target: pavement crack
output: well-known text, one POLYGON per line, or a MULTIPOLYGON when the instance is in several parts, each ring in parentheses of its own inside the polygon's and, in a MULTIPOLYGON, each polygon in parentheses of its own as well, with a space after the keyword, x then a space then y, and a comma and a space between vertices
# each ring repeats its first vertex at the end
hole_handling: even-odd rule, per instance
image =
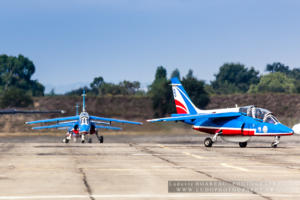
POLYGON ((70 149, 69 150, 74 160, 76 168, 77 168, 82 177, 82 180, 85 187, 85 189, 88 194, 89 199, 91 200, 95 200, 95 198, 93 196, 91 187, 89 183, 85 172, 83 168, 82 167, 78 167, 79 163, 80 163, 78 159, 74 156, 75 154, 75 153, 72 148, 70 149))
POLYGON ((95 200, 95 199, 92 194, 92 191, 87 179, 86 174, 82 168, 79 168, 79 172, 80 172, 82 176, 82 180, 86 189, 87 192, 89 196, 90 200, 95 200))
POLYGON ((131 147, 133 147, 142 152, 151 154, 152 156, 164 161, 175 166, 176 168, 180 167, 178 168, 188 169, 200 174, 204 175, 210 178, 223 182, 227 183, 231 185, 245 190, 264 199, 268 200, 272 200, 272 198, 261 194, 257 192, 246 187, 241 186, 234 183, 235 182, 230 181, 217 177, 214 176, 208 173, 192 168, 181 166, 177 163, 168 159, 165 158, 159 155, 155 151, 151 150, 146 147, 139 146, 136 144, 131 143, 131 144, 128 145, 131 147))

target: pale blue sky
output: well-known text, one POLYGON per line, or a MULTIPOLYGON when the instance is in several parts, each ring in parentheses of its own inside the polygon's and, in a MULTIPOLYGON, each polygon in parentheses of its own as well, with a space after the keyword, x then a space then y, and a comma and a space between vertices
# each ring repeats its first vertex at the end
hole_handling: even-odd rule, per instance
POLYGON ((94 77, 101 76, 107 81, 116 83, 123 80, 135 80, 145 83, 150 83, 153 79, 156 67, 160 65, 165 66, 170 74, 173 69, 178 68, 182 74, 186 74, 189 68, 193 69, 196 76, 200 79, 208 81, 213 79, 219 68, 224 62, 242 62, 248 67, 253 66, 262 72, 267 64, 275 61, 279 61, 292 67, 300 67, 300 1, 282 0, 211 0, 204 1, 194 0, 74 0, 0 0, 0 54, 18 55, 20 53, 34 61, 36 68, 34 78, 46 85, 48 90, 55 86, 57 92, 61 92, 73 87, 91 82, 94 77))

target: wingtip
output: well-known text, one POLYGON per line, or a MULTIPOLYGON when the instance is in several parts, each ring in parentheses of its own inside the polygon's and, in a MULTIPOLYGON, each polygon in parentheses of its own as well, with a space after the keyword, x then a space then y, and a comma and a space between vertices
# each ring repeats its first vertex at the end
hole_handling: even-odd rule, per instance
POLYGON ((157 120, 150 119, 148 120, 147 121, 147 122, 152 123, 156 121, 157 120))

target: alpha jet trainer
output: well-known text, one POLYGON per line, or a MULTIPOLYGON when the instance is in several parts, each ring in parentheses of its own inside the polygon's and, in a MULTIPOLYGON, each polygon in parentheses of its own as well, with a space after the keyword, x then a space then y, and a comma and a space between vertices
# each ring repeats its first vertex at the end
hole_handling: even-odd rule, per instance
MULTIPOLYGON (((217 140, 219 136, 226 141, 235 142, 239 143, 239 147, 246 147, 248 142, 252 136, 273 136, 274 140, 271 145, 274 149, 279 143, 280 136, 286 136, 293 135, 294 131, 290 128, 280 123, 273 113, 268 110, 251 106, 239 107, 223 109, 207 110, 201 110, 196 107, 190 99, 188 95, 178 79, 176 78, 172 78, 171 83, 176 106, 177 114, 172 114, 171 117, 147 120, 148 122, 171 121, 180 121, 193 126, 193 129, 199 131, 215 135, 211 138, 209 137, 204 140, 204 145, 207 147, 211 147, 217 140)), ((296 126, 295 133, 300 132, 300 125, 296 126)))
MULTIPOLYGON (((68 143, 73 135, 76 140, 77 136, 81 138, 81 142, 84 143, 88 134, 90 136, 94 134, 96 135, 100 143, 103 143, 104 139, 103 136, 98 136, 98 129, 102 129, 121 130, 121 128, 111 126, 112 122, 120 123, 124 123, 137 125, 141 125, 143 123, 138 122, 122 120, 118 119, 99 117, 95 116, 91 116, 86 112, 85 103, 85 97, 86 95, 84 90, 83 92, 83 98, 82 111, 79 115, 78 111, 75 116, 73 116, 58 118, 40 120, 36 121, 26 122, 26 124, 36 124, 41 123, 56 122, 56 124, 49 125, 45 126, 33 127, 32 129, 39 129, 62 128, 67 128, 68 132, 66 136, 62 142, 68 143)), ((87 142, 91 143, 93 138, 89 137, 87 142)))

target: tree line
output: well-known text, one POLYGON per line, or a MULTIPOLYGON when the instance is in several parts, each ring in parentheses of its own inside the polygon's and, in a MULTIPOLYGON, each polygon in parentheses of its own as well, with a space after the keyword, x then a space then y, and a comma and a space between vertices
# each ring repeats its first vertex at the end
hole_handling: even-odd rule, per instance
POLYGON ((44 94, 45 87, 40 83, 36 80, 32 80, 32 76, 35 71, 35 67, 32 61, 22 55, 14 56, 9 56, 4 54, 0 56, 0 107, 4 108, 9 107, 25 107, 33 103, 32 97, 37 96, 43 96, 44 94))
POLYGON ((80 95, 83 88, 92 95, 100 96, 107 95, 120 95, 143 96, 151 97, 153 103, 153 107, 156 117, 163 116, 168 113, 174 113, 175 109, 170 82, 171 77, 176 77, 181 80, 183 86, 196 106, 203 108, 209 103, 211 95, 223 95, 245 93, 300 93, 300 68, 289 69, 291 68, 279 62, 275 62, 271 64, 267 64, 264 74, 260 74, 258 70, 253 67, 248 68, 244 65, 240 63, 224 63, 219 69, 218 73, 214 75, 215 79, 209 83, 206 82, 195 77, 191 68, 186 75, 181 77, 180 72, 178 69, 173 70, 168 78, 166 69, 162 66, 157 67, 153 82, 148 86, 148 90, 146 91, 140 88, 140 83, 136 81, 132 82, 128 81, 124 81, 117 84, 104 82, 103 77, 96 77, 90 85, 90 87, 79 88, 79 89, 66 93, 66 95, 80 95))
MULTIPOLYGON (((214 80, 210 82, 206 82, 197 78, 190 69, 186 75, 182 76, 177 68, 168 75, 166 68, 162 66, 158 66, 153 81, 146 90, 141 88, 140 82, 136 81, 124 81, 117 83, 106 82, 102 76, 95 77, 89 85, 78 89, 67 92, 65 95, 81 95, 84 88, 89 95, 96 96, 113 96, 117 95, 122 96, 142 96, 151 98, 153 103, 153 107, 156 116, 162 116, 168 113, 176 112, 175 110, 170 83, 171 77, 176 77, 180 79, 187 92, 197 107, 204 108, 209 102, 210 95, 221 95, 241 93, 264 93, 268 92, 275 93, 300 93, 300 68, 291 68, 279 62, 275 62, 271 64, 267 64, 264 73, 260 74, 254 67, 247 68, 242 63, 226 63, 222 65, 214 76, 214 80)), ((31 105, 33 102, 32 98, 38 96, 51 95, 55 95, 54 90, 47 94, 44 93, 45 87, 36 80, 31 79, 35 71, 35 66, 32 61, 22 55, 16 57, 3 54, 0 57, 0 107, 19 107, 31 105)))
POLYGON ((215 80, 211 82, 211 84, 206 87, 210 94, 223 94, 246 93, 300 93, 300 68, 289 69, 291 68, 279 62, 275 62, 271 64, 267 64, 264 74, 260 75, 259 72, 252 67, 247 69, 243 64, 237 63, 226 63, 220 67, 219 72, 215 76, 215 80))

